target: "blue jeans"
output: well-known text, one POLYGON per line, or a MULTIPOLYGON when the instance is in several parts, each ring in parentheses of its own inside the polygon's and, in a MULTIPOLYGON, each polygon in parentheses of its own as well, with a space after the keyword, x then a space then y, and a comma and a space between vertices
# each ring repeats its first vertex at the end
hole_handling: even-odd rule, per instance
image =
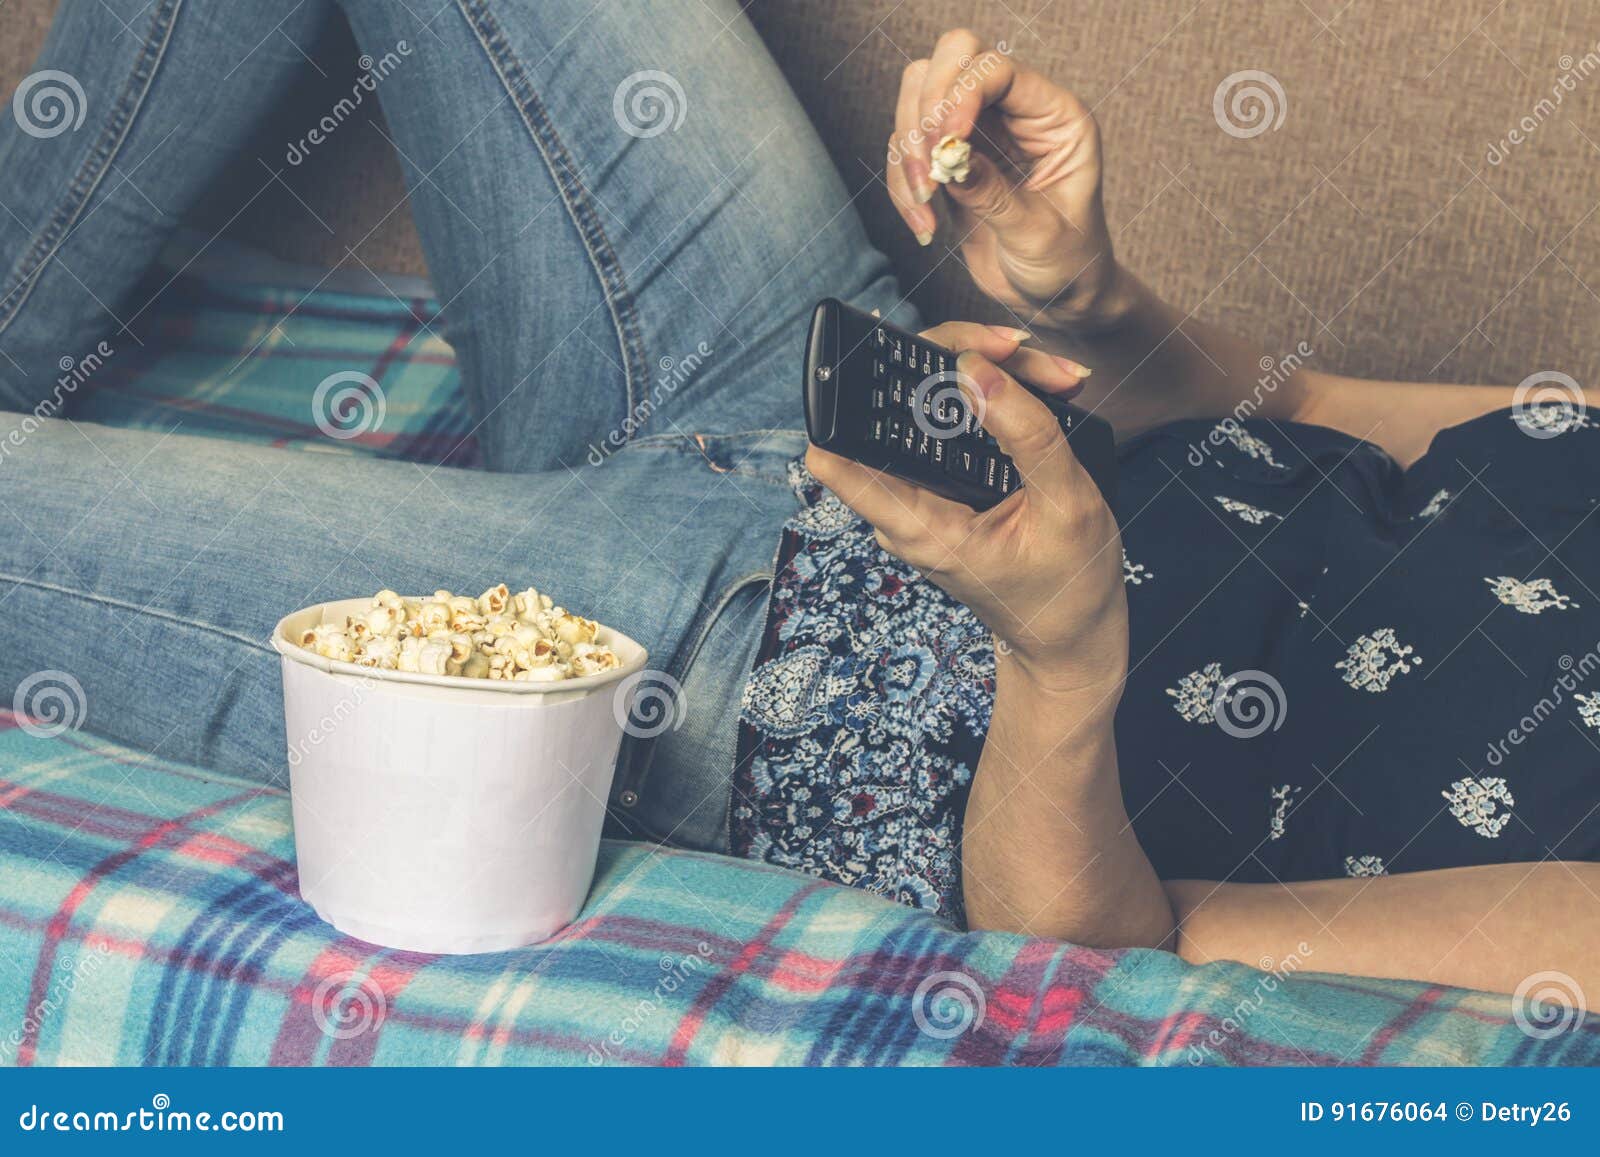
MULTIPOLYGON (((427 5, 340 0, 363 53, 388 70, 374 87, 403 165, 427 258, 491 470, 433 469, 47 421, 0 461, 0 687, 16 687, 40 669, 67 669, 86 690, 88 728, 158 755, 281 784, 286 773, 277 661, 264 640, 288 609, 387 587, 476 591, 502 579, 529 583, 639 639, 684 690, 684 726, 626 750, 614 796, 633 831, 709 849, 722 846, 738 696, 756 650, 778 529, 795 508, 783 467, 802 447, 796 367, 811 302, 831 292, 915 324, 804 115, 734 0, 457 0, 428 20, 427 5), (667 359, 696 366, 676 388, 661 387, 667 359)), ((333 1, 66 0, 37 67, 69 73, 83 89, 84 124, 69 132, 27 132, 15 116, 0 121, 0 408, 27 412, 49 402, 60 358, 139 340, 139 283, 177 223, 227 165, 246 165, 268 184, 279 157, 245 158, 234 151, 306 67, 302 51, 335 13, 333 1)), ((336 148, 341 128, 296 148, 336 148)), ((16 413, 0 415, 0 440, 22 427, 16 413)))

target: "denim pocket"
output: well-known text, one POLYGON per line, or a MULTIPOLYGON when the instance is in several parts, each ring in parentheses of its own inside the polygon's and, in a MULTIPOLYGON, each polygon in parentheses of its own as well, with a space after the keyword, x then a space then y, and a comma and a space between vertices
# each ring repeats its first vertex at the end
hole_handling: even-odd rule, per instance
POLYGON ((638 755, 638 766, 615 793, 613 802, 630 834, 708 852, 727 853, 729 845, 727 821, 738 734, 739 709, 744 687, 759 652, 771 579, 770 573, 738 579, 724 594, 687 660, 677 686, 640 687, 640 692, 666 695, 659 705, 667 715, 652 716, 662 728, 638 755))

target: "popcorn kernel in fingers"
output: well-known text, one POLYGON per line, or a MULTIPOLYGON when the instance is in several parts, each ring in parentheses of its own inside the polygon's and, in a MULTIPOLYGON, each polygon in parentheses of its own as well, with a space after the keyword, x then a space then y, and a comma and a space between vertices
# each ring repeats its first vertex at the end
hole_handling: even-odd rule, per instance
POLYGON ((930 174, 932 179, 942 184, 949 184, 952 180, 958 183, 964 182, 970 174, 971 146, 969 142, 953 135, 948 135, 939 141, 932 151, 930 174))

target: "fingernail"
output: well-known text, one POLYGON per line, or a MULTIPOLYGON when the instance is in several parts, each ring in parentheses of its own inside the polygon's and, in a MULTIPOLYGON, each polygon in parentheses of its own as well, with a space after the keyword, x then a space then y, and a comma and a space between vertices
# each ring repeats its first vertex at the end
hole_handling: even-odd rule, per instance
POLYGON ((964 379, 958 379, 959 384, 968 384, 977 391, 981 398, 989 398, 999 390, 1001 382, 1001 372, 986 361, 974 355, 963 354, 958 357, 957 367, 964 379))
POLYGON ((916 233, 916 238, 919 244, 924 247, 930 245, 934 234, 930 231, 920 231, 916 233))
POLYGON ((1073 360, 1058 355, 1050 355, 1052 360, 1068 372, 1082 378, 1086 378, 1092 373, 1091 369, 1073 360))
POLYGON ((905 173, 915 201, 920 204, 928 204, 932 199, 935 191, 926 165, 917 160, 907 159, 904 164, 905 173))
POLYGON ((987 325, 988 329, 1005 339, 1019 343, 1031 340, 1033 336, 1029 331, 1019 328, 994 325, 987 325))

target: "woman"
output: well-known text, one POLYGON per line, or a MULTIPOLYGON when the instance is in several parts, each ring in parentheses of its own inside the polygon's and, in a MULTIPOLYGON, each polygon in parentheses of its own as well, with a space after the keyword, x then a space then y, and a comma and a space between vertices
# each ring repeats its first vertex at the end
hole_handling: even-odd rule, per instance
MULTIPOLYGON (((613 14, 575 1, 460 0, 427 20, 402 5, 341 2, 366 56, 397 61, 371 89, 383 103, 444 311, 428 323, 455 346, 493 473, 296 454, 62 423, 31 424, 5 460, 4 503, 21 530, 0 540, 0 599, 10 624, 0 666, 14 687, 42 668, 67 668, 87 689, 90 725, 151 752, 273 781, 283 769, 277 677, 263 638, 285 610, 378 587, 467 589, 524 579, 642 640, 682 693, 675 725, 632 745, 616 780, 615 812, 627 830, 799 867, 995 927, 1103 946, 1166 946, 1193 960, 1277 957, 1305 941, 1319 969, 1508 989, 1542 968, 1600 985, 1592 735, 1600 702, 1583 698, 1600 601, 1586 586, 1589 426, 1574 406, 1517 409, 1508 389, 1357 382, 1292 366, 1263 379, 1259 351, 1163 303, 1117 263, 1101 207, 1099 131, 1071 93, 956 31, 903 75, 887 167, 888 191, 919 240, 946 229, 981 289, 1018 316, 1016 329, 947 322, 926 333, 956 350, 991 430, 1028 477, 1023 491, 983 516, 816 449, 802 454, 795 371, 810 303, 829 292, 915 327, 812 131, 734 3, 637 3, 613 14), (1107 508, 1020 377, 1108 416, 1123 439, 1119 507, 1107 508), (950 134, 978 146, 967 181, 934 187, 929 150, 950 134), (692 375, 661 374, 694 353, 692 375), (655 123, 641 85, 668 111, 655 123)), ((20 412, 40 408, 60 360, 107 340, 115 358, 137 342, 138 282, 168 234, 296 74, 332 3, 262 6, 114 0, 64 7, 39 66, 71 74, 85 88, 85 131, 1 136, 0 398, 20 412)))

